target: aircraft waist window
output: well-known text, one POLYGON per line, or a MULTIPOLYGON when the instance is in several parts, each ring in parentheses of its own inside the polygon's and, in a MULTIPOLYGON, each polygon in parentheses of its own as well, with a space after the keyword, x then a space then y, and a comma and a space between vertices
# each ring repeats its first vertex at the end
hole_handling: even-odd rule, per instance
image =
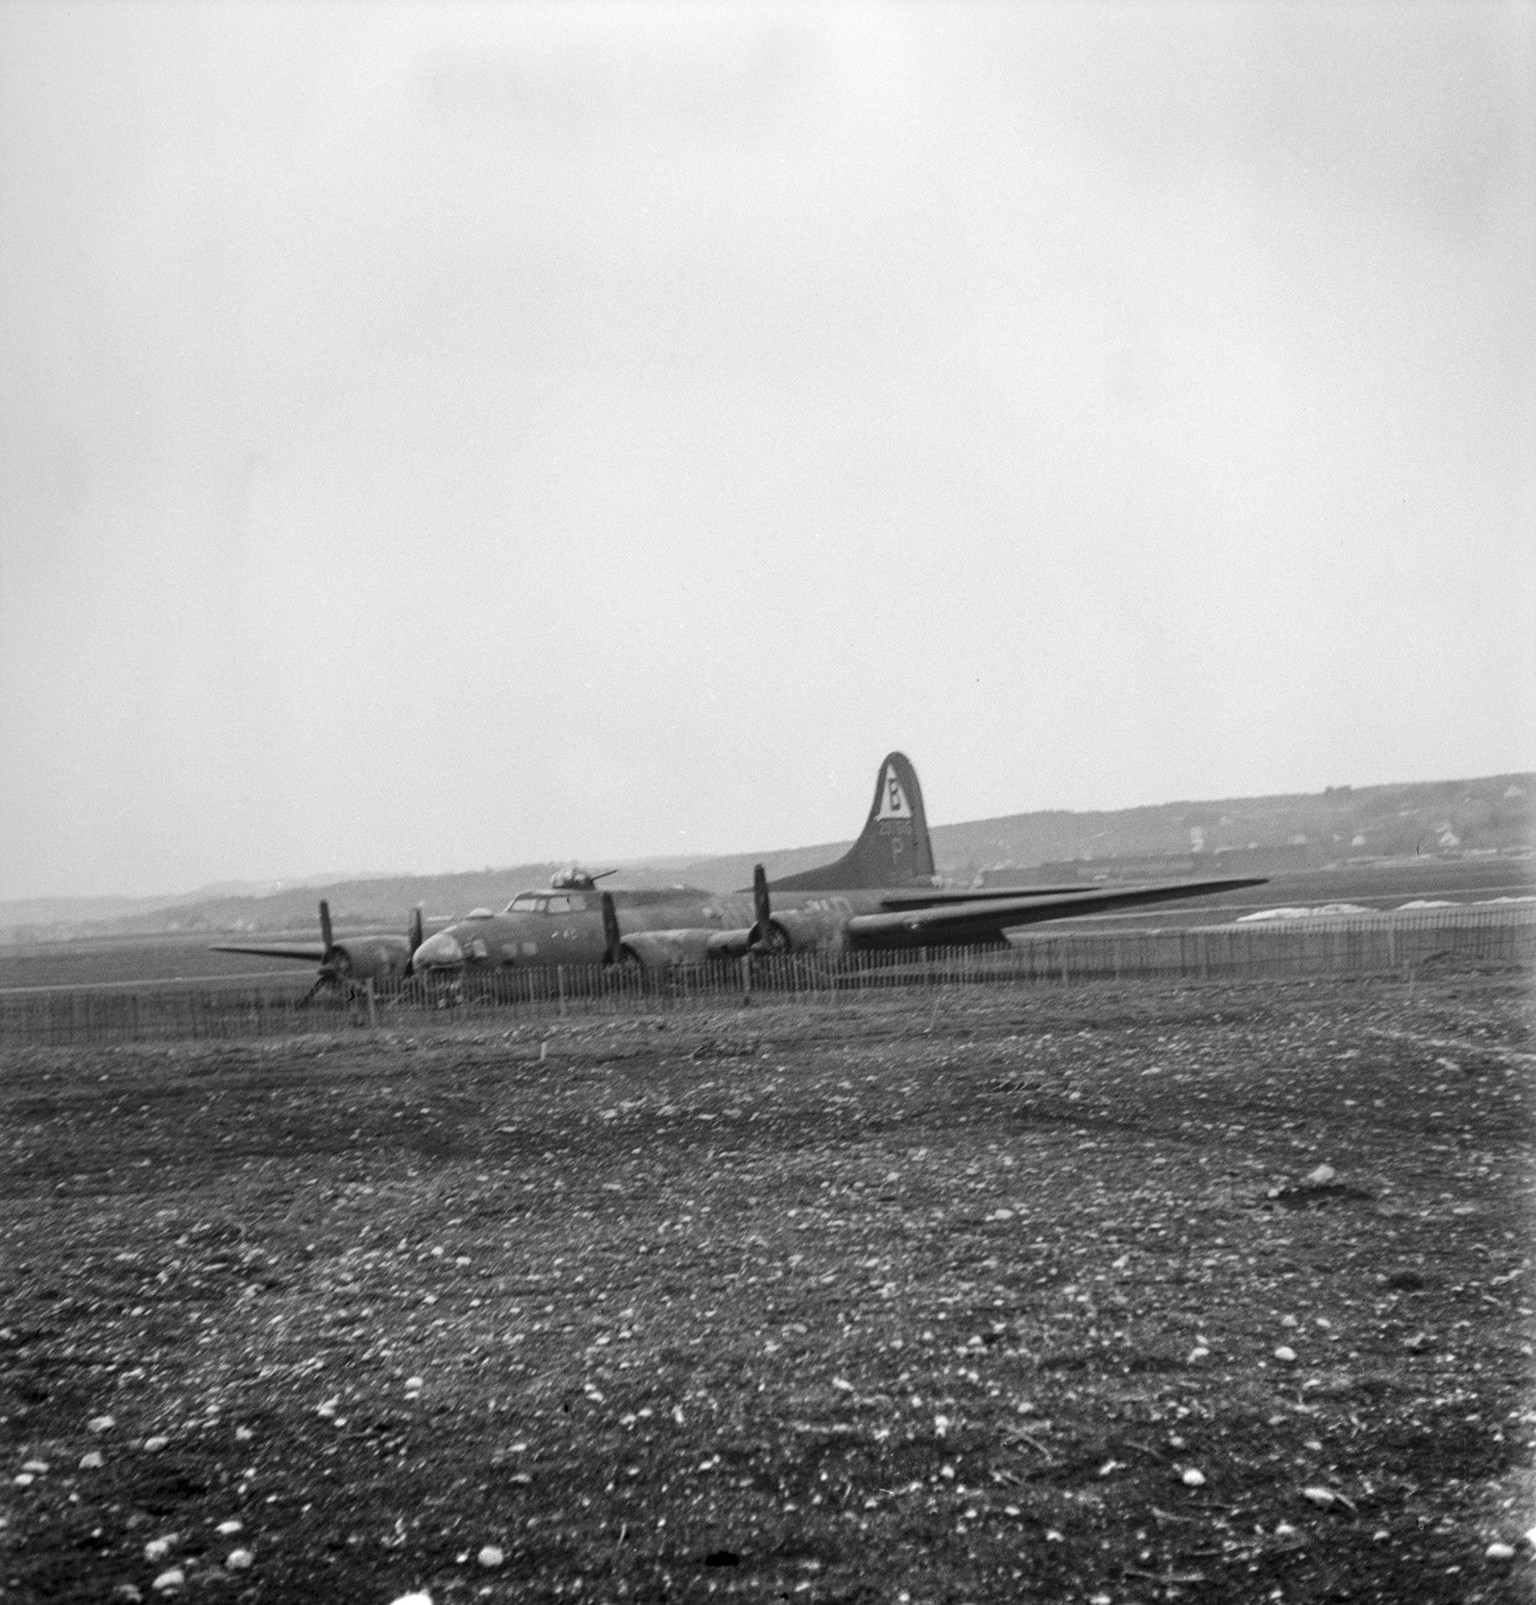
POLYGON ((538 912, 542 910, 546 900, 542 897, 530 894, 519 894, 508 906, 508 912, 538 912))
POLYGON ((588 898, 579 894, 571 894, 568 898, 569 907, 571 911, 585 911, 588 907, 588 898))
POLYGON ((552 914, 561 914, 569 912, 571 907, 571 899, 567 896, 561 895, 550 897, 547 902, 547 911, 552 914))

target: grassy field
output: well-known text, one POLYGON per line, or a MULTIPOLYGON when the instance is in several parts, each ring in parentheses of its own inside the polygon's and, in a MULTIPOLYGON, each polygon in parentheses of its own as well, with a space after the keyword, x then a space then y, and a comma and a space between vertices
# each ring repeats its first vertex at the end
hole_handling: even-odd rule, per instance
POLYGON ((414 1588, 443 1600, 744 1598, 800 1601, 1513 1600, 1531 1597, 1533 1503, 1529 1181, 1533 1006, 1525 987, 1481 981, 1422 990, 1410 1009, 1396 983, 1003 990, 478 1030, 471 1024, 263 1042, 11 1052, 1 1074, 0 1441, 8 1458, 0 1583, 13 1601, 157 1598, 386 1602, 414 1588))

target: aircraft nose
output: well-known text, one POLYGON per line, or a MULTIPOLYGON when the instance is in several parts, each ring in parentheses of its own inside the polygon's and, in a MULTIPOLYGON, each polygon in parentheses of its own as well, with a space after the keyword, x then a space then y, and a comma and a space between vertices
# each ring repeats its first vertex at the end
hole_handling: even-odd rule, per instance
POLYGON ((412 960, 413 971, 418 973, 424 970, 462 967, 464 960, 463 950, 457 939, 448 932, 441 932, 425 940, 417 949, 412 960))

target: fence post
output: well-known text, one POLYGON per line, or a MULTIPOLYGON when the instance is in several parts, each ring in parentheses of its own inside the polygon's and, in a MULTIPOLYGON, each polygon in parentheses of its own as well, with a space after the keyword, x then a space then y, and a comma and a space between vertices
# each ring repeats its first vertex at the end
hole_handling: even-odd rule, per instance
POLYGON ((562 964, 557 967, 558 1015, 563 1018, 566 1013, 566 979, 565 966, 562 964))
POLYGON ((374 978, 369 976, 365 984, 366 1006, 367 1021, 370 1029, 377 1029, 376 991, 374 978))

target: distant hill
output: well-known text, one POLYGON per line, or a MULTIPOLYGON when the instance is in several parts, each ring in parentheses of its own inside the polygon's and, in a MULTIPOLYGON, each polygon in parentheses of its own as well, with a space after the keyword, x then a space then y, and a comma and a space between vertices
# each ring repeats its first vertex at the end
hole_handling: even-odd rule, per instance
MULTIPOLYGON (((1257 868, 1316 868, 1350 859, 1505 852, 1531 849, 1536 776, 1523 772, 1466 780, 1331 788, 1319 794, 1176 802, 1105 812, 1040 811, 931 828, 939 874, 965 885, 991 870, 991 879, 1074 872, 1115 877, 1182 872, 1178 860, 1210 873, 1267 849, 1276 861, 1257 868)), ((375 875, 326 884, 315 881, 271 888, 205 888, 179 897, 50 899, 0 905, 0 936, 19 941, 183 931, 217 934, 318 933, 317 899, 326 895, 338 930, 405 929, 410 909, 420 903, 428 917, 457 918, 475 906, 502 907, 517 891, 546 883, 561 864, 533 863, 499 869, 426 877, 375 875)), ((749 852, 685 862, 672 859, 626 863, 616 881, 629 886, 684 883, 720 892, 749 886, 755 862, 763 862, 771 879, 825 863, 847 850, 848 840, 792 849, 749 852)))
POLYGON ((994 866, 1025 866, 1058 861, 1186 855, 1209 858, 1228 852, 1290 848, 1294 868, 1315 868, 1351 859, 1524 850, 1532 846, 1535 776, 1508 774, 1470 780, 1360 787, 1336 786, 1322 793, 1186 802, 1100 813, 1040 812, 946 827, 934 831, 936 856, 950 874, 967 875, 994 866))
MULTIPOLYGON (((86 896, 27 899, 0 902, 0 931, 22 927, 54 928, 98 926, 127 931, 137 928, 134 922, 145 917, 153 918, 155 931, 176 928, 161 917, 176 909, 195 909, 224 902, 265 900, 281 894, 302 895, 314 911, 315 902, 326 886, 336 884, 335 876, 321 876, 300 880, 277 882, 214 882, 182 894, 159 894, 135 898, 116 896, 86 896)), ((377 874, 351 878, 357 883, 386 878, 377 874)))
MULTIPOLYGON (((411 909, 420 903, 428 921, 446 922, 479 905, 500 909, 519 891, 545 884, 568 860, 434 876, 375 875, 362 880, 293 882, 271 891, 242 885, 234 891, 203 890, 173 898, 59 898, 0 904, 0 939, 17 943, 91 937, 197 932, 213 935, 296 934, 319 940, 318 900, 328 899, 336 931, 406 930, 411 909)), ((675 869, 625 866, 623 885, 670 885, 681 880, 675 869)))
MULTIPOLYGON (((1322 793, 1170 803, 1104 812, 1039 811, 931 828, 937 870, 946 878, 967 884, 989 869, 1029 870, 1077 860, 1114 874, 1116 861, 1188 858, 1215 860, 1218 856, 1269 848, 1291 868, 1315 868, 1353 858, 1517 850, 1532 846, 1536 775, 1508 774, 1478 779, 1330 789, 1322 793)), ((730 855, 686 864, 679 873, 684 879, 717 891, 749 885, 754 863, 763 862, 770 879, 829 861, 851 845, 847 840, 809 848, 730 855)))

